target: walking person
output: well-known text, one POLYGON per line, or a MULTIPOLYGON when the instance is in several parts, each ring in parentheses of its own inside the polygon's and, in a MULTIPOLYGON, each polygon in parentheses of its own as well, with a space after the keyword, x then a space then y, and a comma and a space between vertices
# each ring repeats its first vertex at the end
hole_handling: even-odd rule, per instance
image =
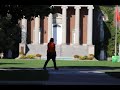
POLYGON ((58 70, 57 66, 56 65, 56 51, 55 47, 54 38, 51 38, 48 44, 47 45, 47 59, 44 65, 43 69, 46 70, 47 63, 48 63, 51 58, 52 60, 54 65, 54 69, 57 70, 58 70))

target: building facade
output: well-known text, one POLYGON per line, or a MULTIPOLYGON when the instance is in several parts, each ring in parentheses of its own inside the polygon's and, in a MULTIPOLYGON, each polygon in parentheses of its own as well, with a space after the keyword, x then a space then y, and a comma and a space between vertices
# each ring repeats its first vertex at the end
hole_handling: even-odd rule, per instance
POLYGON ((93 29, 95 26, 93 22, 93 14, 94 6, 92 5, 52 5, 53 8, 54 6, 55 13, 53 14, 51 13, 47 16, 42 17, 38 15, 38 17, 32 17, 32 19, 30 20, 28 20, 23 17, 19 22, 21 26, 21 33, 22 35, 21 42, 19 45, 19 52, 23 52, 26 54, 38 54, 36 53, 42 54, 42 57, 45 58, 46 56, 47 43, 49 42, 50 38, 54 38, 55 43, 56 45, 57 57, 60 58, 68 58, 72 57, 77 54, 78 55, 84 55, 95 54, 95 47, 93 44, 93 29))

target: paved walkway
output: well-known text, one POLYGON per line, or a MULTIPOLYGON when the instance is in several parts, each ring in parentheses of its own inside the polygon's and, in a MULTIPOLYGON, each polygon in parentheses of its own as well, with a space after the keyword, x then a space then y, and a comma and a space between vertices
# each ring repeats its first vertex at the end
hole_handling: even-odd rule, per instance
POLYGON ((114 78, 100 71, 103 69, 90 69, 92 68, 85 69, 69 68, 60 68, 59 70, 55 70, 51 68, 48 68, 49 75, 50 73, 49 80, 47 81, 0 81, 0 84, 22 84, 26 85, 24 84, 44 85, 120 85, 120 79, 114 78))
POLYGON ((112 78, 114 77, 109 76, 106 74, 100 71, 102 69, 91 69, 93 70, 89 69, 77 69, 73 68, 75 69, 65 68, 63 69, 61 69, 57 71, 50 69, 48 69, 48 70, 50 74, 49 80, 47 82, 43 82, 47 85, 120 85, 120 79, 112 78))

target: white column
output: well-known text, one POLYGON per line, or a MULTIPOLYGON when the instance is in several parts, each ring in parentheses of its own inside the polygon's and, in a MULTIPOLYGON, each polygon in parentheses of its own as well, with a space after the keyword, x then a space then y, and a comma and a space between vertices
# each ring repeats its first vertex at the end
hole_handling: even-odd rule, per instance
POLYGON ((34 44, 39 44, 39 38, 40 26, 40 16, 38 14, 38 17, 35 17, 35 37, 34 41, 35 39, 34 44))
POLYGON ((66 30, 67 20, 66 16, 67 18, 67 13, 66 9, 69 8, 65 5, 62 5, 61 9, 62 7, 62 44, 66 44, 66 30))
POLYGON ((80 39, 80 11, 81 7, 80 6, 76 6, 74 7, 75 9, 75 39, 74 44, 79 45, 80 41, 79 43, 80 39))
POLYGON ((93 22, 93 11, 94 7, 91 5, 87 7, 88 9, 88 16, 87 29, 87 45, 92 45, 92 38, 93 26, 92 28, 93 22))
POLYGON ((27 18, 26 20, 23 16, 22 23, 22 32, 20 33, 22 33, 21 37, 22 35, 21 39, 21 43, 22 43, 26 44, 27 32, 27 18))
POLYGON ((52 13, 50 13, 48 19, 48 43, 50 39, 51 37, 52 39, 52 24, 53 18, 52 13))

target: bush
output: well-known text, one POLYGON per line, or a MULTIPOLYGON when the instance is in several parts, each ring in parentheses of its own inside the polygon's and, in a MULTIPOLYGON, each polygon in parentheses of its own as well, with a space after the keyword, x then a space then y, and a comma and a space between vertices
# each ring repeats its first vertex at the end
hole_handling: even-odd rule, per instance
POLYGON ((94 57, 90 56, 88 56, 87 59, 89 60, 93 60, 94 57))
POLYGON ((27 56, 24 55, 20 56, 19 60, 20 59, 26 59, 26 57, 27 56))
POLYGON ((80 61, 81 60, 84 60, 84 56, 79 56, 80 61))
POLYGON ((35 59, 35 55, 27 55, 26 58, 29 59, 35 59))
POLYGON ((23 55, 19 57, 21 58, 19 59, 35 59, 35 55, 29 55, 25 56, 27 55, 23 55))
POLYGON ((79 55, 74 55, 74 58, 79 58, 79 55))
POLYGON ((93 60, 94 59, 94 55, 93 54, 89 54, 88 57, 89 60, 93 60))
POLYGON ((89 54, 89 56, 93 56, 94 58, 94 55, 93 54, 89 54))
POLYGON ((43 55, 39 54, 36 54, 36 57, 41 57, 43 55))
POLYGON ((84 56, 84 58, 83 56, 84 60, 88 59, 88 56, 84 56))

